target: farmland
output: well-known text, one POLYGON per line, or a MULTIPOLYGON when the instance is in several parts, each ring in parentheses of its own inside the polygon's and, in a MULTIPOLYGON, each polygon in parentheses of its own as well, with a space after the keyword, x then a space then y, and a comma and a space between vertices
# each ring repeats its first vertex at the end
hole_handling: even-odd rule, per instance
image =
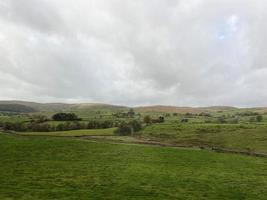
POLYGON ((0 134, 0 155, 1 159, 0 172, 0 199, 78 199, 132 199, 250 199, 265 199, 267 188, 267 161, 263 159, 229 154, 221 154, 205 151, 153 147, 138 145, 111 144, 61 138, 18 136, 0 134))
MULTIPOLYGON (((130 199, 265 199, 267 188, 267 159, 255 156, 259 154, 267 155, 267 117, 265 108, 240 109, 229 107, 190 108, 177 108, 160 106, 131 108, 107 105, 63 105, 53 104, 52 109, 48 105, 34 104, 32 108, 24 108, 27 113, 2 111, 0 118, 0 156, 2 163, 0 167, 0 199, 130 199), (226 149, 225 153, 216 153, 213 149, 226 149), (234 154, 230 152, 240 152, 248 155, 234 154), (32 112, 27 111, 31 109, 38 111, 32 112), (58 120, 55 115, 60 117, 58 120)), ((32 105, 26 102, 25 106, 32 105)), ((12 109, 17 108, 13 104, 12 109)))

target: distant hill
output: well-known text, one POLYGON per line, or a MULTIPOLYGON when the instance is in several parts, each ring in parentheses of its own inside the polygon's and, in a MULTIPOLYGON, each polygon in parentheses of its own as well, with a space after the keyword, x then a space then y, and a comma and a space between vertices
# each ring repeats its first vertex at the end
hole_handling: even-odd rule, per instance
POLYGON ((77 104, 57 103, 38 103, 34 102, 18 101, 0 101, 0 104, 3 110, 8 108, 12 106, 15 113, 16 107, 15 105, 21 106, 19 108, 18 106, 17 112, 21 112, 21 107, 27 108, 25 107, 27 107, 30 112, 64 112, 85 111, 109 111, 116 112, 125 111, 129 109, 128 107, 124 106, 111 105, 107 104, 95 103, 85 103, 77 104))
POLYGON ((35 112, 37 111, 33 108, 28 106, 17 104, 0 104, 0 112, 9 112, 24 113, 28 113, 35 112))
POLYGON ((0 101, 0 105, 13 104, 22 105, 33 108, 36 111, 58 111, 68 109, 74 105, 74 104, 56 103, 38 103, 34 102, 18 101, 0 101))
POLYGON ((158 105, 154 105, 156 106, 151 106, 137 107, 136 110, 140 112, 158 112, 177 113, 193 113, 210 112, 223 111, 230 110, 234 110, 238 108, 233 107, 221 106, 203 107, 182 107, 170 106, 158 105))
MULTIPOLYGON (((123 112, 128 111, 130 107, 98 103, 81 103, 77 104, 59 103, 41 103, 21 101, 0 101, 0 111, 21 112, 68 112, 91 111, 114 112, 123 112)), ((162 105, 154 105, 152 106, 148 106, 134 107, 135 112, 156 112, 163 113, 161 112, 172 113, 196 113, 207 112, 230 111, 252 111, 256 112, 263 113, 267 112, 267 107, 251 108, 241 108, 243 109, 227 106, 222 106, 200 107, 181 107, 162 105)))
POLYGON ((70 110, 83 111, 83 110, 90 111, 109 111, 116 112, 129 110, 129 107, 123 106, 113 105, 97 103, 84 103, 80 104, 77 104, 71 107, 70 110))
POLYGON ((182 107, 168 106, 160 105, 157 105, 153 106, 147 106, 139 107, 135 108, 136 111, 141 112, 158 112, 175 113, 197 113, 205 111, 205 110, 200 108, 186 107, 182 107))
POLYGON ((211 106, 209 107, 200 107, 203 109, 213 111, 226 111, 229 110, 227 111, 231 110, 235 110, 239 108, 228 106, 211 106))

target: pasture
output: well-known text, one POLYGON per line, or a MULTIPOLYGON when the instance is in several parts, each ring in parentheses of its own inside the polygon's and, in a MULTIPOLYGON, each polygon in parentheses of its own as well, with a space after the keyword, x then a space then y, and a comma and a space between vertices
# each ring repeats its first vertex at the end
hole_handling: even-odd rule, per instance
POLYGON ((0 157, 1 161, 0 170, 0 199, 25 199, 29 200, 62 199, 66 200, 75 199, 124 199, 149 199, 153 200, 170 199, 204 199, 212 199, 216 200, 225 199, 241 199, 262 200, 267 198, 267 159, 228 154, 220 154, 212 152, 186 149, 163 148, 139 145, 112 144, 93 142, 68 138, 36 137, 0 134, 0 157))
POLYGON ((41 136, 61 136, 68 137, 85 136, 109 136, 113 135, 116 128, 109 128, 107 129, 93 129, 77 130, 63 131, 45 132, 19 132, 16 134, 24 135, 41 136))
MULTIPOLYGON (((56 110, 56 105, 46 111, 46 106, 38 104, 34 109, 43 108, 39 111, 31 113, 2 112, 0 116, 0 199, 8 200, 13 199, 37 200, 58 199, 68 200, 75 199, 106 199, 123 200, 132 199, 153 200, 183 199, 199 200, 242 199, 261 200, 266 199, 267 193, 267 159, 255 157, 256 154, 267 154, 267 115, 265 109, 237 109, 229 107, 193 108, 154 107, 131 110, 125 107, 103 106, 98 105, 94 107, 79 106, 77 110, 68 110, 69 115, 73 113, 77 115, 75 119, 62 119, 58 120, 52 117, 62 111, 56 110), (213 152, 214 148, 219 148, 248 153, 252 156, 247 156, 229 153, 219 153, 213 152), (182 146, 188 148, 176 148, 182 146)), ((74 105, 60 105, 65 109, 72 109, 74 105)))

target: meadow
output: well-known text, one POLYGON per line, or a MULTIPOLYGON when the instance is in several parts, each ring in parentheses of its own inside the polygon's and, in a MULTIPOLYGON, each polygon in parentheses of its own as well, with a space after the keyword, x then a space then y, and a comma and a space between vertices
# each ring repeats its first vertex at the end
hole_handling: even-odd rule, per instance
POLYGON ((192 123, 188 123, 186 124, 178 122, 168 122, 160 124, 154 124, 150 126, 147 126, 139 133, 142 137, 151 139, 169 144, 176 145, 213 147, 217 147, 233 149, 248 151, 252 151, 261 152, 267 153, 267 124, 214 124, 192 123))
POLYGON ((225 199, 251 199, 266 200, 267 192, 267 159, 228 154, 222 154, 206 151, 183 149, 153 147, 149 146, 101 143, 69 138, 36 137, 0 134, 0 156, 1 160, 0 171, 0 199, 6 200, 15 199, 33 200, 58 199, 68 200, 73 199, 124 199, 154 199, 193 199, 212 199, 216 200, 225 199))
POLYGON ((68 137, 85 136, 109 136, 114 135, 114 132, 116 128, 108 128, 106 129, 101 129, 77 130, 63 131, 45 132, 19 132, 16 134, 23 135, 41 136, 56 136, 60 137, 60 136, 64 137, 68 137))
MULTIPOLYGON (((57 104, 49 111, 45 105, 39 105, 31 109, 42 108, 36 113, 0 112, 0 199, 23 199, 27 200, 36 199, 117 199, 192 199, 212 199, 216 200, 225 199, 266 199, 267 193, 267 159, 263 157, 255 157, 259 154, 267 155, 267 116, 266 109, 237 109, 229 107, 191 108, 156 107, 131 109, 122 107, 102 106, 98 105, 94 107, 79 106, 77 110, 64 110, 65 114, 75 114, 75 120, 55 119, 54 115, 64 112, 56 110, 57 104), (232 150, 219 153, 213 151, 217 149, 232 150)), ((69 105, 61 105, 62 108, 67 109, 69 105)), ((31 108, 21 107, 27 111, 31 108)), ((12 109, 17 108, 13 104, 12 109)))

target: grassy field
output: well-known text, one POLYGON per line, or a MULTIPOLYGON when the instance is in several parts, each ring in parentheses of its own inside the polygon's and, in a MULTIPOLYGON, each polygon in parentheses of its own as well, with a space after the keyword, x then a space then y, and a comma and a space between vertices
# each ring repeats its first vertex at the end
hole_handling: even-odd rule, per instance
POLYGON ((118 200, 137 199, 148 200, 189 199, 193 200, 210 199, 218 200, 222 199, 235 200, 241 199, 262 200, 266 199, 267 193, 267 160, 258 158, 228 154, 221 154, 204 151, 153 147, 137 145, 111 144, 93 142, 63 138, 16 136, 0 134, 0 199, 6 200, 17 199, 29 200, 62 199, 66 200, 77 199, 114 199, 118 200))
POLYGON ((174 144, 191 145, 195 145, 199 146, 204 145, 212 147, 212 146, 242 150, 252 151, 263 152, 267 153, 267 125, 263 123, 253 124, 214 124, 192 123, 185 123, 168 122, 160 124, 154 124, 150 126, 145 127, 140 133, 143 137, 152 138, 155 140, 169 143, 174 144))
POLYGON ((0 115, 0 123, 3 122, 1 123, 6 122, 24 122, 29 120, 29 118, 24 116, 17 115, 11 116, 1 115, 1 112, 0 115))
POLYGON ((63 137, 70 136, 89 136, 94 135, 98 136, 101 135, 106 136, 113 135, 116 128, 110 128, 106 129, 94 129, 78 130, 64 131, 46 132, 19 132, 16 134, 25 135, 29 135, 46 136, 65 136, 63 137))

